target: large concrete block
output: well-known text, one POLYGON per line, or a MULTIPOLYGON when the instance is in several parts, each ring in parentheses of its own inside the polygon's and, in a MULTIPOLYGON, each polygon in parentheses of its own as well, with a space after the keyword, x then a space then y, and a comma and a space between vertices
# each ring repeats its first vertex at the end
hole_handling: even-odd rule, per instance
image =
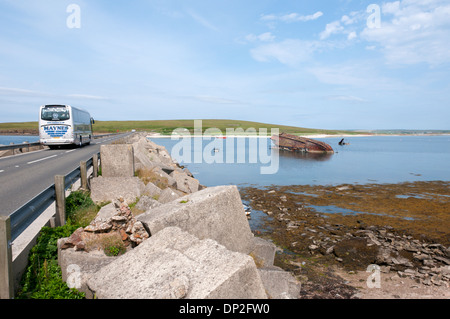
POLYGON ((100 299, 204 299, 234 299, 267 298, 261 279, 252 258, 244 254, 228 250, 223 246, 210 239, 201 240, 190 234, 176 227, 167 227, 148 239, 131 251, 121 256, 91 275, 87 282, 89 289, 100 299))
POLYGON ((162 190, 151 182, 148 182, 146 186, 145 184, 145 190, 144 188, 143 194, 153 198, 157 198, 161 194, 162 190))
POLYGON ((152 235, 169 226, 177 226, 201 239, 210 238, 215 240, 220 244, 233 251, 242 252, 248 254, 253 248, 252 238, 253 238, 238 190, 234 184, 229 186, 220 186, 207 188, 202 190, 179 198, 159 207, 152 209, 136 218, 146 224, 152 235))
POLYGON ((165 188, 164 191, 163 189, 159 195, 158 201, 163 204, 171 202, 175 200, 181 196, 174 190, 170 188, 165 188))
POLYGON ((63 281, 67 282, 70 287, 85 293, 87 298, 92 298, 93 294, 88 288, 86 283, 91 274, 96 272, 106 265, 112 262, 116 257, 108 257, 102 251, 88 253, 83 251, 77 251, 73 248, 65 249, 61 249, 61 246, 65 239, 59 239, 57 243, 58 247, 58 263, 61 268, 62 276, 63 281))
POLYGON ((170 175, 175 179, 176 183, 175 187, 179 190, 185 193, 193 193, 199 190, 199 182, 198 180, 194 178, 189 176, 186 172, 173 171, 170 175))
POLYGON ((270 267, 273 266, 275 255, 277 248, 273 243, 267 240, 258 237, 254 237, 252 241, 253 244, 251 253, 249 254, 253 257, 258 268, 270 267))
POLYGON ((110 201, 120 199, 118 198, 123 198, 127 203, 131 203, 136 201, 136 199, 140 197, 145 188, 145 184, 137 177, 106 177, 100 176, 91 180, 91 199, 97 203, 110 201))
POLYGON ((101 159, 102 177, 133 177, 135 172, 134 159, 134 153, 132 145, 122 144, 113 144, 109 145, 103 145, 100 147, 101 159))
POLYGON ((298 299, 300 295, 301 283, 290 273, 278 267, 271 266, 273 267, 258 269, 260 276, 265 288, 267 294, 270 299, 298 299))

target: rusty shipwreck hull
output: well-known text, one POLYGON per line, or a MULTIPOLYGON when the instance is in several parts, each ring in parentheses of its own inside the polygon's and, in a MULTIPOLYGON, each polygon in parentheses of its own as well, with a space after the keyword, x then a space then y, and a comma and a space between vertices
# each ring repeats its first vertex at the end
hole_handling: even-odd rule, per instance
POLYGON ((317 153, 334 153, 333 148, 328 144, 323 142, 308 138, 301 137, 285 133, 280 133, 282 134, 272 136, 271 139, 274 141, 275 145, 281 149, 286 149, 292 151, 304 152, 317 153))

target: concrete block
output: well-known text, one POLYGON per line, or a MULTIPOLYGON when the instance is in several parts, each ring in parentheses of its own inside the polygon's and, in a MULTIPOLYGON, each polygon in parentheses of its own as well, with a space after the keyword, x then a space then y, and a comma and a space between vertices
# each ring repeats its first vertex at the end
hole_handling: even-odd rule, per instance
POLYGON ((114 204, 113 203, 109 203, 101 208, 97 214, 94 220, 94 221, 101 222, 106 222, 110 220, 111 218, 117 214, 117 210, 114 204))
POLYGON ((266 268, 258 269, 260 276, 265 288, 267 295, 270 299, 298 299, 300 295, 301 283, 290 273, 278 267, 272 267, 266 268))
POLYGON ((73 248, 65 249, 60 249, 61 245, 64 241, 64 239, 58 239, 58 263, 61 268, 62 278, 71 288, 75 288, 80 291, 85 293, 87 298, 89 299, 93 298, 93 294, 88 288, 86 283, 91 274, 96 272, 106 265, 112 262, 116 257, 107 257, 104 253, 99 251, 90 253, 81 251, 77 251, 73 248))
POLYGON ((146 195, 153 198, 154 197, 159 197, 162 191, 161 189, 152 183, 150 182, 148 182, 145 186, 145 187, 143 191, 143 195, 146 195))
POLYGON ((134 159, 134 153, 132 145, 122 144, 112 144, 110 145, 101 145, 100 149, 101 157, 101 161, 102 177, 133 177, 135 172, 134 159))
POLYGON ((143 195, 135 206, 135 208, 139 210, 140 211, 144 211, 144 212, 148 210, 162 205, 161 203, 156 200, 145 195, 143 195))
POLYGON ((134 152, 134 156, 136 163, 142 164, 142 167, 149 168, 159 167, 170 171, 174 170, 176 166, 173 161, 168 152, 163 146, 160 146, 152 142, 145 137, 140 137, 132 142, 134 152))
POLYGON ((173 171, 170 175, 175 179, 176 183, 175 187, 179 190, 185 193, 191 193, 195 192, 199 190, 199 181, 196 179, 191 177, 186 173, 185 172, 173 171))
POLYGON ((251 253, 249 254, 253 257, 258 268, 270 267, 273 266, 275 255, 277 248, 273 243, 264 239, 257 237, 253 237, 252 244, 253 244, 251 253))
POLYGON ((145 184, 137 177, 106 177, 100 176, 91 180, 91 198, 94 202, 98 203, 116 200, 122 197, 127 203, 131 203, 136 201, 136 199, 140 197, 145 188, 145 184))
POLYGON ((253 238, 238 190, 234 184, 229 186, 220 186, 207 188, 202 190, 179 198, 138 216, 137 219, 146 224, 152 235, 169 226, 176 226, 188 232, 201 239, 210 238, 215 240, 220 244, 233 251, 242 252, 246 254, 250 253, 253 247, 252 242, 253 238))
POLYGON ((210 239, 201 240, 190 234, 176 227, 167 227, 151 237, 134 249, 121 256, 91 275, 87 282, 89 289, 94 292, 96 297, 100 299, 235 299, 267 298, 263 285, 253 261, 248 255, 227 250, 225 247, 210 239))
POLYGON ((179 194, 170 188, 164 188, 166 189, 162 190, 159 196, 158 201, 163 204, 171 202, 179 198, 180 196, 179 194))

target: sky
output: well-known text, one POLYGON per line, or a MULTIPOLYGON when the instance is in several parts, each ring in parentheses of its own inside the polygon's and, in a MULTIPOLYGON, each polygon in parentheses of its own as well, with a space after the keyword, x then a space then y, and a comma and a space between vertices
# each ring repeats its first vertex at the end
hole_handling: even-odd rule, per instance
POLYGON ((403 0, 387 2, 346 0, 303 1, 299 0, 141 0, 126 1, 87 0, 0 0, 0 122, 38 121, 38 106, 45 104, 66 104, 86 108, 96 120, 231 119, 325 129, 450 129, 450 2, 446 0, 403 0))

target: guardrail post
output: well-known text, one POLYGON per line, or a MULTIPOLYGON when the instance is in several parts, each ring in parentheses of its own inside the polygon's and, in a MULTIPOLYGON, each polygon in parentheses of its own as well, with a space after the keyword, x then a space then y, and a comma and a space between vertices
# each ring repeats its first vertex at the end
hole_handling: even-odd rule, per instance
POLYGON ((12 260, 11 237, 11 224, 9 216, 0 216, 0 299, 10 299, 14 298, 14 283, 12 273, 12 260))
POLYGON ((81 183, 81 187, 86 190, 88 189, 87 176, 87 162, 85 161, 81 161, 80 164, 80 173, 81 183))
POLYGON ((65 225, 66 221, 65 206, 65 176, 61 175, 56 175, 55 178, 55 194, 56 198, 55 202, 56 208, 56 218, 55 223, 56 227, 65 225))
POLYGON ((98 154, 94 154, 93 157, 93 177, 98 177, 98 154))

